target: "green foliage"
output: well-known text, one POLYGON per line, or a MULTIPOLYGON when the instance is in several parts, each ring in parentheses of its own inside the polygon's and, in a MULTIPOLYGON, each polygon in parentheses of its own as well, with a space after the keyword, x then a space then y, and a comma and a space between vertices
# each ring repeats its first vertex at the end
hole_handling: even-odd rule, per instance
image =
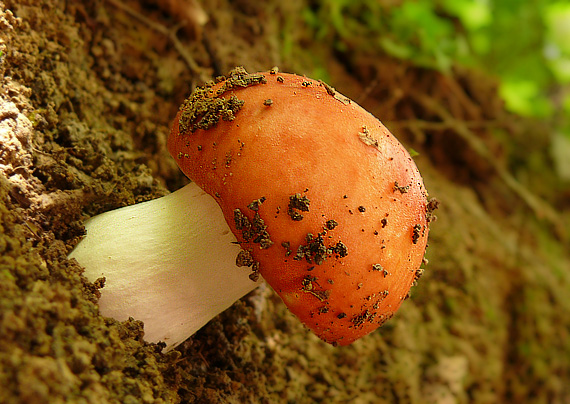
POLYGON ((384 50, 394 56, 411 60, 419 65, 433 67, 446 71, 450 69, 454 59, 463 55, 465 48, 463 38, 456 36, 452 21, 440 17, 436 13, 430 0, 404 2, 400 7, 392 9, 388 20, 391 34, 380 39, 380 43, 384 50))
POLYGON ((317 40, 332 40, 336 48, 341 51, 346 51, 356 46, 366 49, 370 48, 379 49, 395 57, 412 61, 416 64, 448 71, 454 60, 467 51, 465 39, 455 35, 455 28, 453 22, 438 15, 434 9, 432 0, 407 1, 396 7, 374 0, 323 0, 315 3, 314 7, 305 10, 304 17, 309 26, 315 31, 317 40))
POLYGON ((555 116, 559 118, 558 127, 570 134, 570 106, 570 13, 570 3, 565 0, 336 0, 319 0, 313 2, 311 7, 305 10, 303 17, 315 33, 316 39, 332 41, 337 50, 344 52, 357 47, 366 50, 371 48, 419 65, 447 72, 457 63, 483 69, 501 79, 500 92, 510 109, 522 115, 546 118, 555 116))

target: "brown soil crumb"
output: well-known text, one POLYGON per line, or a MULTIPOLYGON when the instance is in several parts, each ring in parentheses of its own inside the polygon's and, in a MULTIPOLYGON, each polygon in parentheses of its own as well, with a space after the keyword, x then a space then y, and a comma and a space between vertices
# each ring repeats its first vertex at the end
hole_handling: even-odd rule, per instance
POLYGON ((402 194, 406 193, 409 191, 410 185, 400 186, 397 181, 395 181, 393 189, 394 192, 399 192, 402 194))
POLYGON ((298 211, 305 212, 309 212, 310 201, 307 197, 297 193, 290 196, 289 199, 288 209, 287 211, 292 220, 299 221, 303 219, 303 215, 298 211))
POLYGON ((218 78, 225 83, 213 94, 211 88, 215 83, 209 83, 203 87, 197 88, 189 98, 180 107, 181 112, 179 120, 179 131, 180 135, 191 133, 198 129, 202 129, 206 130, 216 125, 220 119, 227 121, 232 121, 245 102, 233 95, 228 98, 220 97, 226 92, 232 89, 265 83, 267 79, 261 74, 248 74, 246 70, 242 67, 235 67, 226 78, 218 78))

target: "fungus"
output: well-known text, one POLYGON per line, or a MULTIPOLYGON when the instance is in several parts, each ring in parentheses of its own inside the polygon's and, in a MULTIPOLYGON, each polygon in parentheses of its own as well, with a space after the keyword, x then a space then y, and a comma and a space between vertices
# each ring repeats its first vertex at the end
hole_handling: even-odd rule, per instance
POLYGON ((346 345, 376 329, 396 312, 414 282, 425 253, 431 213, 421 175, 406 149, 375 117, 324 83, 291 74, 270 72, 250 74, 238 67, 225 78, 196 90, 182 105, 174 121, 168 141, 169 151, 192 183, 165 197, 101 214, 86 221, 86 236, 69 255, 85 267, 85 275, 92 281, 105 276, 106 282, 99 301, 101 314, 123 320, 132 316, 145 322, 145 339, 152 342, 165 341, 168 350, 180 343, 232 303, 256 287, 259 274, 275 291, 294 314, 322 340, 335 345, 346 345), (232 155, 231 164, 217 166, 211 162, 224 160, 232 155), (347 200, 356 205, 360 214, 351 214, 347 200), (406 192, 394 192, 395 184, 406 184, 406 192), (211 143, 217 147, 201 147, 211 143))

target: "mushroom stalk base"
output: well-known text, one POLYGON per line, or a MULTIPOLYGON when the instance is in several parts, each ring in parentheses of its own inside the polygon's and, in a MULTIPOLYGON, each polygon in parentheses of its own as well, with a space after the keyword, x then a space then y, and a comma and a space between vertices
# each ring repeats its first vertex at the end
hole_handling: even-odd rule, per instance
POLYGON ((85 275, 91 282, 104 276, 106 280, 99 302, 100 314, 122 321, 132 317, 145 323, 145 341, 154 342, 164 341, 167 345, 166 350, 172 349, 197 331, 211 319, 260 284, 249 279, 249 270, 236 267, 235 260, 240 248, 235 237, 230 230, 216 201, 196 185, 192 183, 165 197, 104 213, 86 221, 86 236, 69 255, 85 268, 85 275))

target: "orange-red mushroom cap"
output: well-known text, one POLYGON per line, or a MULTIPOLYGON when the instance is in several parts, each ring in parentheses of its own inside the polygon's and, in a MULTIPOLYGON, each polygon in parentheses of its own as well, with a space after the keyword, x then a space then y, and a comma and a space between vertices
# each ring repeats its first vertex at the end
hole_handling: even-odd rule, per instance
POLYGON ((258 271, 280 296, 291 311, 318 336, 329 343, 346 345, 374 330, 392 316, 406 297, 420 270, 427 242, 430 211, 421 175, 409 154, 394 136, 372 115, 322 82, 295 75, 276 72, 249 74, 238 67, 226 78, 216 84, 199 89, 182 106, 174 122, 167 146, 184 173, 217 200, 230 227, 240 243, 243 251, 238 258, 238 264, 252 267, 254 276, 258 271))

